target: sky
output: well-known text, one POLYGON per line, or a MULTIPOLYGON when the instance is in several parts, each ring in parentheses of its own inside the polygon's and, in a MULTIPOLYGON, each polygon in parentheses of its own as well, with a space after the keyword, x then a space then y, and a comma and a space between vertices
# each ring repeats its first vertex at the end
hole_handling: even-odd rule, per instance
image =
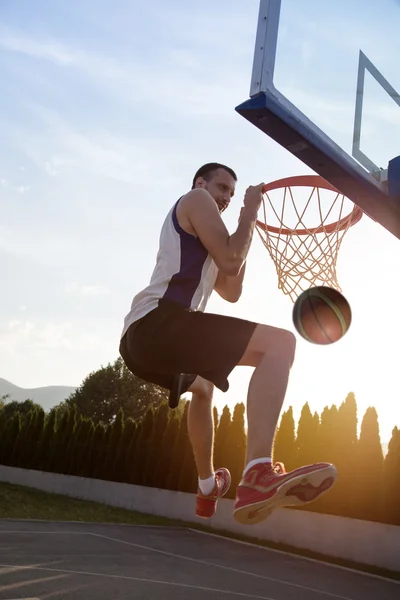
MULTIPOLYGON (((62 0, 3 0, 0 5, 0 63, 2 92, 0 96, 0 267, 4 278, 0 300, 0 376, 19 386, 79 385, 88 374, 118 358, 119 335, 133 296, 147 284, 155 263, 161 225, 173 202, 189 189, 194 172, 205 162, 218 161, 233 167, 239 178, 234 200, 223 217, 230 232, 235 230, 244 193, 248 185, 312 171, 236 113, 234 108, 249 97, 259 0, 189 3, 178 0, 145 3, 134 0, 82 0, 77 4, 62 0)), ((368 406, 377 407, 382 442, 388 442, 393 426, 400 426, 400 392, 398 380, 398 341, 400 334, 398 310, 400 259, 399 240, 365 216, 344 238, 338 261, 339 282, 352 308, 352 326, 343 340, 329 347, 314 346, 298 337, 297 352, 283 409, 293 406, 296 419, 305 402, 320 413, 325 405, 340 404, 351 391, 356 395, 360 422, 368 406)), ((358 23, 362 2, 349 2, 324 3, 308 0, 309 10, 293 0, 283 0, 275 82, 283 93, 350 153, 358 53, 360 46, 397 89, 396 53, 387 43, 399 18, 399 5, 393 0, 383 0, 380 9, 381 28, 377 27, 375 11, 365 9, 362 26, 358 23)), ((243 295, 237 304, 229 304, 214 294, 206 310, 250 319, 293 330, 291 301, 278 289, 275 266, 256 234, 249 254, 243 295)), ((400 110, 371 79, 366 82, 365 121, 360 146, 383 168, 396 153, 394 131, 400 131, 400 110)), ((252 369, 241 367, 232 372, 228 393, 215 392, 217 410, 244 401, 252 369)))

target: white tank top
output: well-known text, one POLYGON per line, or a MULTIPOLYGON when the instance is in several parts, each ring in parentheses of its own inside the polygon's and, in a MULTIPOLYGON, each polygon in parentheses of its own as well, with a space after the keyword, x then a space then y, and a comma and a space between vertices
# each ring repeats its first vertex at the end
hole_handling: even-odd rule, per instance
POLYGON ((149 285, 140 292, 133 298, 130 310, 125 318, 121 338, 125 333, 130 325, 147 314, 158 306, 158 301, 162 298, 177 302, 190 309, 204 312, 210 296, 213 290, 218 272, 216 265, 206 249, 199 239, 183 230, 177 221, 176 210, 179 200, 168 213, 161 230, 159 248, 155 267, 152 274, 149 285))

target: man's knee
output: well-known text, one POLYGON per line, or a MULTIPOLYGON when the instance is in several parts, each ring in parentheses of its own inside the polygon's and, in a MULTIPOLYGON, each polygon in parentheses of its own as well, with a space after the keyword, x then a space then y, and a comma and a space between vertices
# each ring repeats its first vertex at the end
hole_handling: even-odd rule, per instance
POLYGON ((291 332, 287 330, 282 329, 278 338, 276 350, 283 354, 289 361, 290 365, 293 365, 296 349, 296 339, 295 335, 291 332))
POLYGON ((199 376, 196 377, 196 378, 187 391, 194 394, 203 400, 208 401, 212 401, 214 389, 214 384, 207 380, 199 376))
POLYGON ((291 366, 294 361, 296 345, 296 339, 293 333, 285 329, 259 324, 256 328, 243 356, 238 364, 257 367, 265 356, 275 356, 279 355, 283 358, 287 358, 291 366))

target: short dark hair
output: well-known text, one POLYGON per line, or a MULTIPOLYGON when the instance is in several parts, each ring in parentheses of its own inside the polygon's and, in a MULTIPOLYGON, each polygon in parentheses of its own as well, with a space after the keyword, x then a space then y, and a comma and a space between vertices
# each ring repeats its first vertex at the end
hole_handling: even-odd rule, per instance
POLYGON ((219 169, 222 169, 226 171, 233 177, 236 182, 237 180, 237 176, 235 172, 229 167, 225 165, 218 163, 214 162, 212 163, 208 163, 199 168, 196 173, 193 179, 192 185, 192 189, 194 189, 197 178, 201 177, 207 181, 209 181, 215 176, 215 172, 219 169))

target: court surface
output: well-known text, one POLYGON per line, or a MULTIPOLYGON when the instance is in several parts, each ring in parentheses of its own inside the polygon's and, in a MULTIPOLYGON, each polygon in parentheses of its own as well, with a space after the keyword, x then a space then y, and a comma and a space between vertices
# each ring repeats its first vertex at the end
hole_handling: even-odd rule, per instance
POLYGON ((52 598, 64 600, 170 599, 213 600, 231 598, 254 598, 276 600, 326 600, 330 599, 357 600, 394 600, 400 598, 400 583, 270 550, 183 528, 174 528, 4 520, 0 522, 0 600, 44 600, 52 598))

